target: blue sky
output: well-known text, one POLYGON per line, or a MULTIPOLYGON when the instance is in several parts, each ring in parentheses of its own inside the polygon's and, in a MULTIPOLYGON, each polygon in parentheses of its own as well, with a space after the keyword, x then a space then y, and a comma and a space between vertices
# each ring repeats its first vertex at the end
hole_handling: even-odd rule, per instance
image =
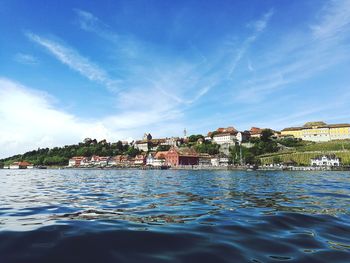
POLYGON ((150 132, 156 137, 181 135, 184 128, 190 133, 205 133, 218 127, 233 126, 242 130, 255 126, 277 129, 302 124, 307 121, 322 120, 331 123, 350 122, 350 75, 350 0, 326 1, 199 1, 29 1, 1 0, 0 5, 0 135, 2 139, 0 157, 23 152, 34 148, 56 146, 78 142, 85 137, 111 140, 140 138, 144 132, 150 132))

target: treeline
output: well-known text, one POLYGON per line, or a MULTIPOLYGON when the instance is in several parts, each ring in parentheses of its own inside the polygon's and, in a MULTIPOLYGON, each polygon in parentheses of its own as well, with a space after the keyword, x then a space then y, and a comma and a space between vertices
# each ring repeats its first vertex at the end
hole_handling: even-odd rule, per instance
POLYGON ((12 163, 16 161, 27 161, 35 165, 43 165, 47 166, 58 165, 67 165, 70 158, 74 156, 83 156, 88 157, 93 155, 104 156, 113 156, 121 154, 126 154, 132 157, 134 157, 141 152, 140 151, 128 145, 124 145, 121 141, 114 143, 110 143, 105 140, 99 142, 95 139, 91 139, 87 138, 81 143, 74 145, 67 145, 63 147, 56 147, 51 149, 45 148, 35 150, 27 152, 22 155, 17 155, 4 159, 0 160, 0 165, 7 165, 12 163))

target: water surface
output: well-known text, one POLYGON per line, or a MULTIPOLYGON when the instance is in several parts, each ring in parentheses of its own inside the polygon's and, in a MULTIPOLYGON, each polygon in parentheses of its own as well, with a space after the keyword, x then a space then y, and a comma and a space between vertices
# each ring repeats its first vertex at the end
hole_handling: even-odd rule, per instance
POLYGON ((226 171, 169 171, 103 170, 0 170, 0 262, 208 262, 350 262, 350 172, 248 172, 226 171))

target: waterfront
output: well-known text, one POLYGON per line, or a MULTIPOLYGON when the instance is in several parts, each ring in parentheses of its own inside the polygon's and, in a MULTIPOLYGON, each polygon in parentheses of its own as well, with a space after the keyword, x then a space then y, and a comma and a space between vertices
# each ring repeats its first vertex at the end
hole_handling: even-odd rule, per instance
POLYGON ((13 262, 274 262, 278 261, 297 262, 350 262, 350 172, 337 172, 321 171, 315 172, 250 171, 196 171, 174 170, 49 170, 0 170, 0 263, 13 262))

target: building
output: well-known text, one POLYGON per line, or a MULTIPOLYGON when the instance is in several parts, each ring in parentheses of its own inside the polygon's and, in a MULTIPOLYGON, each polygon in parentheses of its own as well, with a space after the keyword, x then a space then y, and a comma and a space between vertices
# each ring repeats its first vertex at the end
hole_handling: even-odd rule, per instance
POLYGON ((149 153, 149 154, 146 160, 146 165, 157 167, 160 167, 166 165, 166 156, 168 152, 166 151, 159 151, 156 153, 149 153))
POLYGON ((141 151, 148 152, 149 148, 149 142, 147 141, 142 140, 144 141, 136 141, 134 145, 135 149, 137 149, 141 151))
POLYGON ((198 165, 199 163, 199 157, 198 155, 193 149, 189 148, 178 148, 172 147, 168 152, 166 155, 166 164, 170 166, 189 165, 198 165))
POLYGON ((111 158, 112 157, 106 156, 102 156, 104 157, 99 157, 99 163, 96 165, 102 166, 106 166, 108 165, 111 158))
POLYGON ((73 157, 70 159, 69 160, 68 166, 71 167, 78 167, 80 166, 82 161, 85 157, 81 156, 75 156, 77 157, 73 157))
POLYGON ((236 137, 237 141, 241 143, 244 142, 248 141, 250 137, 250 132, 248 131, 245 131, 241 132, 237 132, 236 137))
POLYGON ((328 166, 326 167, 333 166, 340 166, 340 159, 334 155, 321 155, 311 159, 311 165, 314 166, 328 166))
POLYGON ((10 169, 31 169, 33 168, 33 164, 30 163, 25 161, 18 161, 20 162, 15 162, 10 165, 9 168, 10 169))
POLYGON ((237 139, 235 135, 232 133, 220 133, 213 136, 213 142, 214 142, 221 145, 223 144, 227 144, 234 145, 237 139))
POLYGON ((298 138, 303 140, 319 142, 335 140, 350 139, 350 124, 333 124, 329 125, 323 122, 309 122, 300 127, 292 127, 286 128, 281 131, 281 136, 293 136, 294 138, 298 138))
POLYGON ((216 156, 211 158, 211 165, 214 166, 228 166, 229 164, 229 160, 228 156, 227 156, 223 154, 220 154, 216 156))
POLYGON ((141 155, 137 155, 134 160, 134 164, 138 166, 142 166, 146 164, 146 155, 139 154, 141 155))
POLYGON ((263 129, 256 127, 251 127, 250 131, 248 132, 250 132, 250 136, 253 138, 260 138, 262 133, 263 129))
POLYGON ((200 153, 199 156, 199 165, 204 166, 210 166, 211 164, 211 160, 212 156, 206 153, 200 153))

